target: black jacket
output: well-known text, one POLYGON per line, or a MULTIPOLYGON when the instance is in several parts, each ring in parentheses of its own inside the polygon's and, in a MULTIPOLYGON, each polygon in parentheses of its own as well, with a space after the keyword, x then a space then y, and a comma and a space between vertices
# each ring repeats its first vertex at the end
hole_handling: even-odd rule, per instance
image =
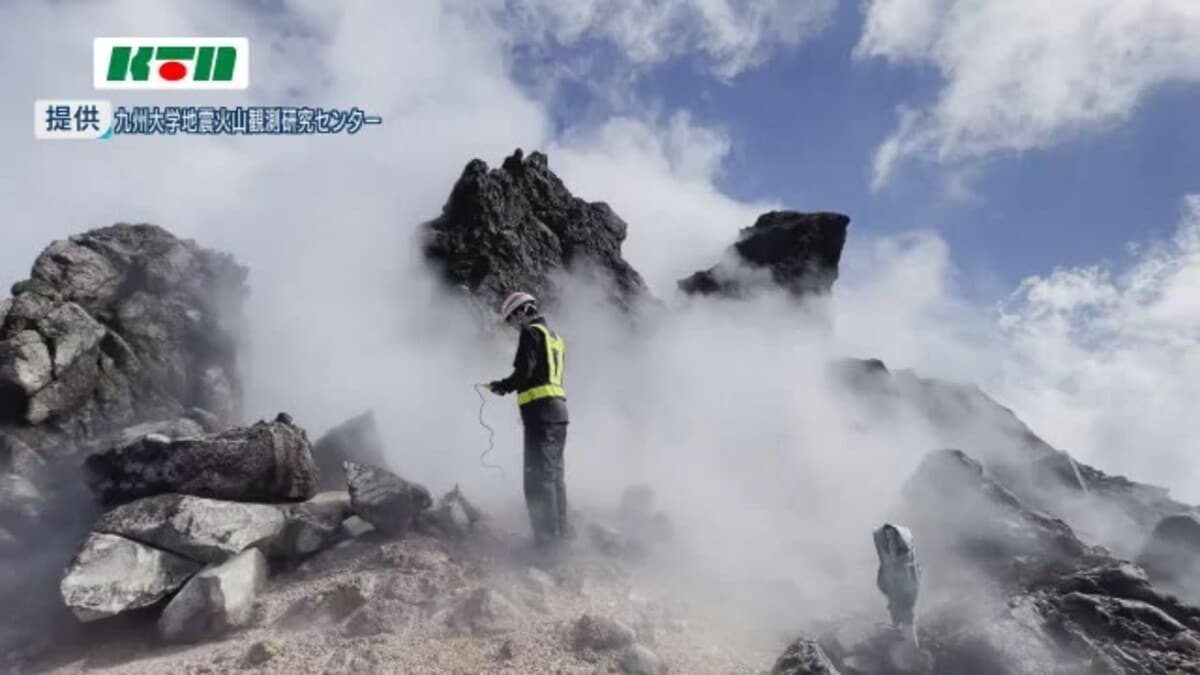
MULTIPOLYGON (((547 350, 543 333, 531 324, 546 326, 544 319, 538 317, 522 328, 516 353, 513 364, 514 372, 508 377, 496 383, 498 391, 502 393, 517 392, 549 383, 549 364, 547 360, 547 350)), ((558 398, 543 398, 531 402, 521 407, 523 422, 568 422, 566 400, 558 398)))

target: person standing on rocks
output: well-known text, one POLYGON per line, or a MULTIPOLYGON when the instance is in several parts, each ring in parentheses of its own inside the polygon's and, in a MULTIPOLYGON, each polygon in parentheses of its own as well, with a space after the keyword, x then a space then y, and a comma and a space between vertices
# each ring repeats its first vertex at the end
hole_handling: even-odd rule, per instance
POLYGON ((536 299, 528 293, 514 292, 505 299, 500 308, 501 319, 521 332, 513 372, 509 377, 488 383, 487 388, 498 396, 516 392, 524 429, 524 492, 535 542, 540 547, 549 547, 566 539, 570 536, 564 474, 564 451, 568 421, 565 391, 563 387, 564 340, 548 327, 538 311, 536 299))

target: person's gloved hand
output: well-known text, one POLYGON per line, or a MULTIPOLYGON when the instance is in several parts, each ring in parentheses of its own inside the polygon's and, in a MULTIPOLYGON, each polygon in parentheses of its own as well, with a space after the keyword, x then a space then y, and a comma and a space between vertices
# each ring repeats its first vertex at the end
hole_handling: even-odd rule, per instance
POLYGON ((497 395, 502 396, 512 392, 503 383, 502 381, 492 381, 485 385, 488 389, 488 390, 497 395))

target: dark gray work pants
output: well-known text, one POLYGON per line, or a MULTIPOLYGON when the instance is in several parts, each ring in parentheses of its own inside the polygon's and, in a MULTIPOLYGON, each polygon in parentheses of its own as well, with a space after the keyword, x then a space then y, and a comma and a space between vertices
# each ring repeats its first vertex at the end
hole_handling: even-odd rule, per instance
POLYGON ((524 492, 535 542, 542 546, 566 539, 569 535, 569 531, 564 473, 564 450, 568 423, 530 420, 524 422, 524 492))

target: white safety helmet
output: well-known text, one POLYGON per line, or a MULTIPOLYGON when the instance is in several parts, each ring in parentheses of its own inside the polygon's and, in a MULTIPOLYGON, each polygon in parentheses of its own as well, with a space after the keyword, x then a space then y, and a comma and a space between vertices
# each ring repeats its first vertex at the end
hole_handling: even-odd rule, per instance
POLYGON ((502 304, 500 310, 501 318, 507 322, 516 310, 529 305, 536 306, 536 298, 528 293, 522 292, 514 292, 507 297, 502 304))

